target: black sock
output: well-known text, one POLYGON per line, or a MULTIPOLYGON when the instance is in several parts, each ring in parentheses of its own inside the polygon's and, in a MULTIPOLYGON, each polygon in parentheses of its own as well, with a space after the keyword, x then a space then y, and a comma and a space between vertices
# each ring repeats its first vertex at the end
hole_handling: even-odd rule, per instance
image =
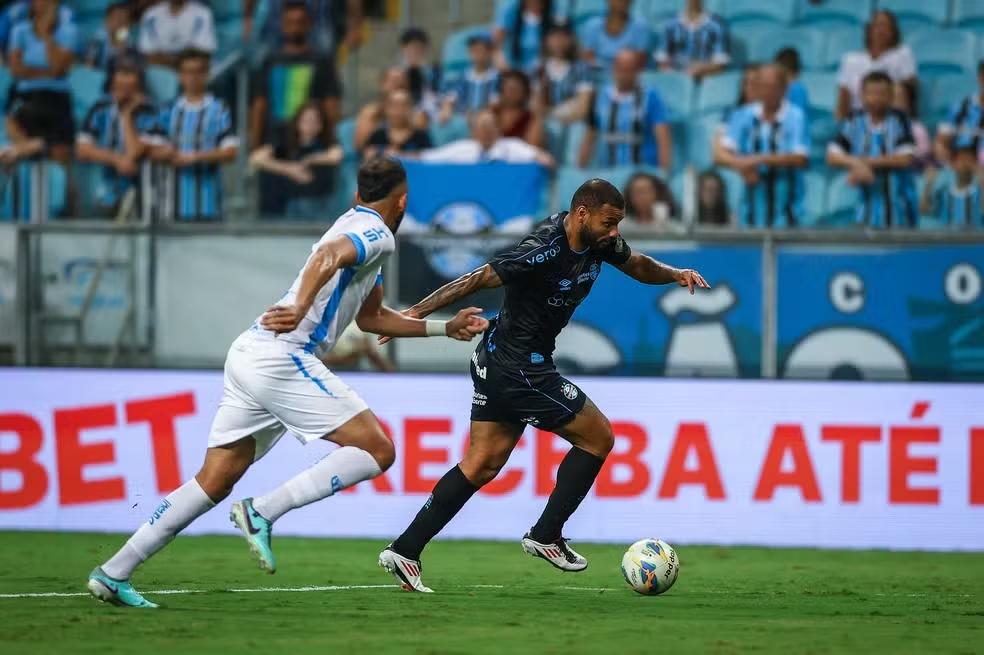
POLYGON ((540 543, 552 543, 561 537, 563 526, 584 499, 594 482, 605 460, 576 447, 572 447, 559 466, 556 485, 541 516, 530 532, 531 539, 540 543))
POLYGON ((393 542, 392 549, 400 555, 415 560, 419 560, 421 552, 430 540, 443 529, 448 522, 455 516, 478 489, 463 473, 457 465, 445 474, 437 483, 430 496, 407 529, 393 542))

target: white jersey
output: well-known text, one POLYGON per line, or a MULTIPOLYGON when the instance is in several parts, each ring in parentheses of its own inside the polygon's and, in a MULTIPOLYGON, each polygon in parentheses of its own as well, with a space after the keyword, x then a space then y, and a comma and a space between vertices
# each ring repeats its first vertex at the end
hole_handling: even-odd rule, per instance
MULTIPOLYGON (((318 355, 328 352, 354 318, 373 288, 382 281, 381 271, 384 261, 395 249, 395 237, 377 212, 367 207, 356 206, 341 216, 312 248, 312 254, 324 243, 343 235, 351 239, 357 251, 357 263, 353 266, 341 269, 319 290, 309 311, 294 331, 277 335, 262 328, 258 319, 242 337, 256 339, 275 340, 285 345, 288 350, 318 355)), ((282 305, 294 303, 301 283, 303 267, 292 285, 277 304, 282 305)))

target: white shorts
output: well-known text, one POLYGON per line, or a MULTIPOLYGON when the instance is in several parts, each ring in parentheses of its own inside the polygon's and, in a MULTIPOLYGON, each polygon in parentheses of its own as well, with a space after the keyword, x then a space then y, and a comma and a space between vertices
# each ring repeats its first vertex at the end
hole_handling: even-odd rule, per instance
POLYGON ((249 436, 256 440, 256 460, 267 453, 288 429, 303 443, 319 439, 339 428, 358 414, 368 409, 367 404, 335 375, 314 355, 289 349, 282 342, 261 340, 245 335, 235 340, 228 353, 224 370, 224 392, 213 422, 208 443, 209 447, 228 445, 249 436))

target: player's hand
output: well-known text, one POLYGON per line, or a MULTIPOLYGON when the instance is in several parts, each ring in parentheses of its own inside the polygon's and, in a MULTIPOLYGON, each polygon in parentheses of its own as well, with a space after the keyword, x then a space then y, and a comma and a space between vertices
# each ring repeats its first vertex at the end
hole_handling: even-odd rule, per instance
POLYGON ((450 338, 463 341, 470 341, 477 335, 488 329, 489 323, 485 318, 478 316, 483 310, 475 307, 469 307, 459 311, 454 318, 447 322, 446 329, 446 333, 450 338))
POLYGON ((692 269, 681 269, 677 274, 676 279, 679 285, 688 287, 690 294, 693 295, 696 287, 709 289, 710 285, 706 281, 698 272, 692 269))
POLYGON ((260 317, 260 324, 263 328, 279 334, 290 332, 296 329, 307 312, 295 303, 290 305, 279 305, 271 307, 260 317))

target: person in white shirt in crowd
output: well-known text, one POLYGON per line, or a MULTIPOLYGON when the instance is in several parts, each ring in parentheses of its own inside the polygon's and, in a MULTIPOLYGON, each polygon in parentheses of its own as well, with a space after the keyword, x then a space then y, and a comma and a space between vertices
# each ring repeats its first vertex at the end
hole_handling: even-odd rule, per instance
POLYGON ((538 163, 551 169, 555 164, 554 159, 549 153, 518 138, 502 136, 495 114, 490 110, 481 110, 472 117, 471 124, 471 137, 451 142, 441 147, 424 151, 418 156, 422 161, 446 163, 460 163, 464 164, 494 161, 512 163, 538 163))
POLYGON ((356 323, 352 322, 341 334, 330 351, 321 356, 321 361, 331 370, 368 370, 370 366, 375 370, 382 372, 392 372, 396 370, 396 366, 392 360, 382 352, 375 335, 371 335, 360 329, 356 323))
POLYGON ((168 0, 155 5, 144 13, 140 25, 139 50, 146 57, 149 64, 176 68, 180 53, 186 50, 196 50, 211 54, 217 49, 217 41, 212 11, 208 6, 193 0, 168 0))
POLYGON ((901 33, 896 17, 891 11, 881 10, 874 13, 865 30, 865 50, 846 52, 841 61, 837 81, 839 89, 835 115, 838 120, 843 120, 853 111, 862 109, 861 92, 862 82, 869 73, 879 71, 886 73, 893 82, 916 85, 917 66, 912 52, 908 46, 902 43, 901 33))

